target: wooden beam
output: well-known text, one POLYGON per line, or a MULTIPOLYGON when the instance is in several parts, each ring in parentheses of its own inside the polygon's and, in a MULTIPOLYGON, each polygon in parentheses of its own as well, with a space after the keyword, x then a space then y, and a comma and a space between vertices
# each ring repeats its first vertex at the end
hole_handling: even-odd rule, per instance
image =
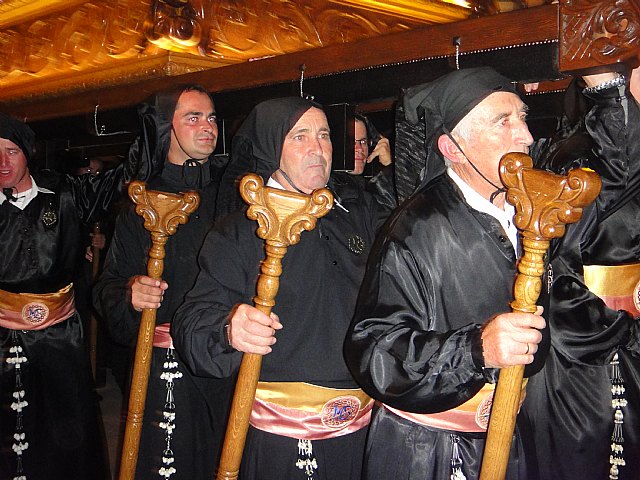
POLYGON ((299 78, 301 65, 305 65, 305 75, 307 79, 321 78, 341 73, 358 72, 365 80, 369 69, 377 67, 392 67, 422 61, 451 58, 455 53, 454 38, 460 38, 460 52, 463 57, 480 52, 498 51, 508 46, 540 44, 557 41, 558 29, 558 5, 545 6, 444 25, 430 26, 399 33, 372 38, 348 44, 337 45, 284 55, 173 77, 134 82, 128 85, 91 90, 57 98, 16 102, 7 101, 0 103, 0 109, 31 120, 35 120, 90 113, 98 105, 103 109, 114 109, 137 104, 154 92, 172 84, 188 82, 199 83, 215 93, 242 90, 296 82, 299 78))

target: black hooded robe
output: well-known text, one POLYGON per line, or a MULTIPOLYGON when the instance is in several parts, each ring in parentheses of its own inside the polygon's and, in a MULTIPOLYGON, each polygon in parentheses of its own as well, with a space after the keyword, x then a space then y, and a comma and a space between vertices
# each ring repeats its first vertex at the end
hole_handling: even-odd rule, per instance
MULTIPOLYGON (((45 329, 25 331, 0 328, 0 391, 2 410, 0 417, 0 479, 17 477, 17 457, 12 447, 16 442, 13 436, 16 432, 16 413, 11 406, 16 400, 12 395, 16 391, 16 369, 8 360, 17 356, 10 348, 21 346, 27 362, 21 365, 21 381, 28 405, 23 409, 24 441, 30 445, 22 454, 23 475, 32 480, 72 479, 77 480, 105 478, 107 471, 102 432, 98 418, 97 403, 81 319, 77 312, 68 319, 45 329)), ((119 167, 99 176, 84 175, 79 177, 54 175, 34 175, 38 187, 43 188, 23 211, 6 201, 0 206, 0 289, 15 293, 53 293, 72 283, 77 272, 82 244, 83 223, 92 222, 106 214, 113 194, 122 181, 123 168, 119 167), (55 222, 48 227, 42 220, 55 214, 55 222)))
MULTIPOLYGON (((460 405, 475 394, 485 382, 496 383, 496 370, 484 369, 479 352, 480 326, 494 314, 510 311, 516 258, 499 224, 490 217, 470 208, 445 174, 436 176, 443 166, 431 161, 435 150, 428 146, 429 136, 413 133, 414 148, 428 156, 423 186, 397 210, 381 232, 373 250, 345 347, 348 363, 357 381, 368 394, 393 407, 409 412, 426 413, 442 412, 460 405)), ((461 470, 468 480, 478 477, 486 433, 455 432, 423 426, 406 420, 382 407, 372 422, 365 459, 365 477, 370 480, 382 480, 390 478, 445 480, 451 479, 454 449, 462 460, 461 470)), ((477 81, 452 85, 451 81, 435 88, 445 88, 450 98, 425 89, 423 98, 416 96, 427 122, 438 122, 438 109, 443 105, 454 106, 462 98, 460 85, 479 87, 477 81)), ((508 478, 528 479, 523 430, 516 426, 507 473, 508 478)), ((595 108, 588 117, 596 143, 607 146, 619 139, 619 125, 607 125, 607 116, 595 108)), ((539 369, 545 353, 541 347, 534 363, 525 369, 525 377, 539 369)), ((564 449, 556 444, 554 456, 562 457, 564 449)), ((530 149, 537 151, 549 142, 541 141, 530 149)), ((612 102, 608 107, 621 110, 620 104, 612 102)), ((403 146, 396 151, 412 151, 403 146)), ((548 340, 548 331, 542 336, 548 340)))
MULTIPOLYGON (((233 386, 229 380, 205 379, 192 375, 182 362, 179 353, 172 349, 153 346, 148 385, 135 479, 157 479, 163 466, 163 457, 174 457, 174 462, 168 467, 176 470, 166 478, 199 480, 214 478, 224 432, 229 401, 233 386), (170 444, 171 452, 167 452, 167 430, 162 427, 168 396, 167 375, 176 375, 172 390, 175 417, 170 444)), ((217 193, 224 162, 212 156, 200 165, 192 166, 175 165, 166 161, 166 153, 170 142, 169 129, 176 101, 185 86, 179 86, 172 96, 162 93, 157 100, 159 108, 141 107, 141 119, 146 128, 130 152, 130 156, 142 159, 138 174, 147 178, 147 189, 175 193, 195 191, 201 196, 199 206, 168 240, 165 247, 164 269, 161 277, 168 283, 161 306, 156 312, 156 324, 171 324, 174 313, 193 284, 197 271, 196 259, 204 238, 214 223, 217 193)), ((103 270, 93 289, 94 304, 105 320, 108 332, 116 342, 131 346, 136 344, 141 317, 132 307, 128 283, 132 276, 147 275, 148 252, 151 245, 151 235, 144 227, 144 221, 132 207, 117 218, 113 237, 103 270)))
MULTIPOLYGON (((388 213, 346 173, 334 173, 328 184, 341 206, 335 205, 329 214, 319 219, 314 231, 302 232, 300 242, 289 247, 282 263, 283 269, 273 311, 278 314, 284 328, 277 332, 277 341, 271 353, 263 357, 260 380, 268 382, 304 382, 332 388, 357 388, 343 360, 342 344, 352 313, 367 257, 377 227, 388 213)), ((239 303, 252 304, 261 261, 265 258, 264 243, 256 234, 257 223, 246 218, 244 210, 238 210, 222 219, 208 235, 199 256, 200 272, 192 289, 175 315, 173 329, 176 347, 196 375, 221 378, 233 376, 239 367, 243 354, 227 347, 224 334, 224 326, 233 307, 239 303)), ((299 465, 299 439, 272 434, 250 426, 240 470, 240 480, 331 480, 359 478, 367 428, 329 439, 311 441, 317 468, 310 478, 299 465)), ((277 169, 284 137, 307 109, 316 105, 302 99, 289 98, 270 101, 256 107, 234 138, 231 171, 257 171, 266 179, 277 169)))
MULTIPOLYGON (((171 447, 175 461, 172 465, 176 471, 174 478, 214 478, 226 421, 228 402, 232 389, 231 381, 204 379, 192 375, 182 363, 179 354, 170 349, 182 377, 174 379, 175 428, 172 434, 171 447)), ((128 282, 133 275, 147 275, 147 257, 151 242, 150 234, 144 227, 144 220, 132 208, 117 218, 114 234, 102 273, 94 287, 94 303, 104 319, 110 336, 120 344, 132 346, 136 343, 141 314, 134 310, 128 297, 128 282)), ((170 236, 165 246, 166 255, 162 277, 169 285, 160 308, 156 311, 156 324, 171 323, 173 315, 191 286, 197 273, 196 259, 204 237, 213 224, 217 182, 211 181, 196 190, 200 196, 200 206, 189 218, 186 224, 179 226, 175 234, 170 236)), ((135 478, 144 479, 157 479, 166 445, 166 432, 158 425, 163 419, 167 394, 166 382, 162 377, 169 349, 153 346, 145 409, 135 478)), ((182 167, 167 163, 160 176, 148 181, 147 189, 176 193, 192 190, 182 180, 182 167)), ((204 163, 203 169, 210 168, 209 163, 204 163)))
POLYGON ((592 207, 585 209, 581 222, 568 226, 565 237, 553 243, 550 251, 553 285, 551 292, 543 291, 540 301, 547 310, 551 342, 544 367, 539 373, 530 378, 521 417, 523 429, 532 429, 526 447, 533 452, 529 475, 531 480, 596 480, 609 478, 612 437, 615 411, 612 407, 612 358, 618 353, 627 404, 621 410, 623 414, 622 428, 625 465, 618 468, 620 480, 640 479, 640 328, 638 313, 612 309, 586 286, 583 266, 605 265, 614 266, 640 263, 640 115, 637 103, 629 96, 627 123, 618 92, 615 88, 592 95, 598 115, 579 125, 565 140, 564 151, 554 153, 555 163, 546 166, 562 171, 584 162, 602 176, 602 192, 592 207), (599 141, 595 147, 578 136, 595 133, 602 138, 612 137, 610 142, 599 141))

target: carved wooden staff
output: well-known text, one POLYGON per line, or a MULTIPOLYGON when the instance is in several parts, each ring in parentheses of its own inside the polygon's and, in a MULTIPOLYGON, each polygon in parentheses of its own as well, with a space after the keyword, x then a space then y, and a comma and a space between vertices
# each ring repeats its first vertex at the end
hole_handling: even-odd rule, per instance
MULTIPOLYGON (((102 383, 98 381, 98 360, 97 356, 98 336, 98 322, 93 312, 91 312, 88 330, 89 348, 90 360, 93 377, 95 384, 102 383)), ((91 259, 92 268, 91 281, 94 283, 98 276, 100 264, 100 248, 92 245, 91 247, 92 255, 92 261, 91 259)), ((96 234, 100 234, 101 232, 100 222, 95 222, 92 227, 92 233, 96 234)))
MULTIPOLYGON (((147 268, 148 277, 160 280, 164 268, 165 246, 169 236, 175 233, 179 224, 185 224, 189 216, 199 206, 199 195, 194 192, 188 192, 182 195, 146 190, 144 182, 134 181, 129 186, 129 196, 136 205, 136 213, 144 218, 144 226, 151 234, 152 241, 147 268)), ((143 309, 137 342, 134 363, 119 476, 119 480, 134 480, 146 397, 156 317, 156 309, 143 309)))
MULTIPOLYGON (((520 231, 524 253, 518 262, 518 268, 514 288, 514 301, 510 304, 514 312, 534 313, 542 284, 541 277, 544 272, 544 257, 548 249, 551 239, 562 237, 565 232, 565 225, 576 222, 581 218, 582 208, 594 201, 600 191, 601 185, 600 177, 592 171, 584 169, 576 169, 563 176, 532 168, 532 160, 528 155, 520 153, 509 153, 503 157, 500 163, 500 178, 507 188, 506 199, 516 207, 515 224, 520 231)), ((518 365, 501 369, 493 401, 480 476, 480 480, 501 480, 505 478, 516 418, 520 404, 524 365, 518 365)))
MULTIPOLYGON (((279 286, 279 277, 282 272, 281 260, 286 253, 288 246, 298 243, 302 231, 315 229, 317 219, 327 214, 333 206, 333 195, 326 189, 315 190, 310 196, 263 186, 262 178, 254 174, 248 174, 241 180, 240 189, 242 197, 249 206, 247 217, 258 222, 257 236, 265 240, 266 259, 261 263, 261 273, 257 282, 257 296, 253 298, 256 308, 268 315, 275 304, 275 299, 279 286)), ((232 404, 217 476, 217 480, 236 480, 238 475, 252 408, 260 372, 262 355, 245 353, 242 359, 232 404)))

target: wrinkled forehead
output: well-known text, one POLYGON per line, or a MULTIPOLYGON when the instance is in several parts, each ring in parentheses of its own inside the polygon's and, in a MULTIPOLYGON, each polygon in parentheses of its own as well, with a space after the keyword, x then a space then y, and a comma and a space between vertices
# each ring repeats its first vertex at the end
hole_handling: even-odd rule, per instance
POLYGON ((494 92, 489 95, 474 107, 458 124, 459 125, 462 121, 471 119, 479 121, 483 120, 490 121, 498 117, 518 113, 525 112, 529 109, 517 94, 509 92, 494 92))
POLYGON ((316 107, 311 107, 304 112, 289 131, 288 135, 300 130, 308 130, 312 129, 323 130, 329 130, 328 120, 323 110, 316 107))

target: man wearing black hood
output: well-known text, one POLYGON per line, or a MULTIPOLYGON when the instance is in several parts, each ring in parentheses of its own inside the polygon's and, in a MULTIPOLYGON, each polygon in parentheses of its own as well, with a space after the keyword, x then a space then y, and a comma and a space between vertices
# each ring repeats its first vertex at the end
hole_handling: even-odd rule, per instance
MULTIPOLYGON (((403 100, 405 123, 400 130, 411 134, 396 136, 397 156, 421 154, 425 162, 421 184, 386 224, 373 249, 345 346, 345 355, 352 373, 364 390, 383 404, 372 423, 365 460, 365 477, 371 480, 394 478, 448 479, 478 478, 493 392, 500 368, 525 364, 525 376, 530 375, 546 321, 538 314, 510 313, 518 247, 512 207, 506 203, 498 172, 499 159, 509 151, 528 153, 534 141, 525 122, 527 109, 509 80, 488 67, 456 70, 434 81, 408 90, 403 100), (421 140, 407 147, 405 138, 421 140)), ((527 479, 520 439, 516 431, 507 473, 510 478, 527 479)))
POLYGON ((640 111, 634 97, 634 76, 632 72, 629 91, 619 77, 608 88, 588 89, 576 78, 565 94, 565 116, 551 148, 537 162, 539 166, 564 174, 567 170, 581 166, 595 170, 602 178, 602 190, 595 202, 584 210, 581 222, 567 226, 564 237, 552 242, 549 250, 547 270, 551 288, 543 289, 540 301, 546 308, 551 340, 543 369, 529 379, 526 398, 519 418, 525 444, 536 455, 528 458, 529 480, 591 480, 613 478, 624 480, 639 479, 640 473, 640 244, 640 111), (602 128, 594 113, 612 134, 613 142, 599 142, 592 136, 602 128))
POLYGON ((79 267, 78 261, 81 256, 83 224, 96 221, 106 213, 114 193, 120 188, 123 178, 123 168, 119 167, 105 174, 74 176, 36 171, 32 164, 35 147, 35 135, 27 125, 5 114, 0 114, 0 319, 0 402, 2 406, 0 417, 0 478, 26 478, 38 480, 104 478, 107 472, 98 420, 96 401, 80 317, 75 308, 73 282, 79 267))
POLYGON ((195 191, 200 195, 200 206, 167 242, 162 282, 147 277, 146 270, 151 238, 133 207, 118 217, 111 245, 105 261, 104 269, 94 288, 94 304, 105 320, 108 332, 114 340, 125 345, 135 345, 143 308, 157 309, 153 352, 136 473, 136 479, 167 478, 204 479, 214 477, 225 424, 228 401, 232 388, 229 381, 197 378, 190 374, 174 351, 170 330, 171 318, 194 281, 197 271, 195 260, 205 235, 213 224, 217 193, 224 162, 213 156, 218 134, 214 104, 208 92, 198 85, 184 85, 156 94, 150 103, 140 106, 142 133, 130 150, 130 163, 138 165, 138 178, 147 181, 147 188, 172 193, 195 191))
POLYGON ((252 171, 262 176, 269 186, 305 193, 326 186, 334 193, 335 205, 328 215, 320 219, 314 231, 302 233, 299 243, 289 248, 285 258, 274 313, 269 317, 252 306, 260 264, 265 255, 264 243, 255 233, 257 226, 241 209, 225 217, 208 236, 199 257, 200 271, 194 287, 176 314, 174 324, 176 347, 197 375, 220 377, 232 376, 238 370, 243 352, 264 354, 261 373, 240 471, 240 479, 317 479, 359 479, 364 444, 372 403, 355 384, 343 360, 342 344, 354 307, 368 252, 376 230, 387 212, 346 173, 331 173, 332 148, 326 116, 319 105, 298 97, 289 97, 262 102, 253 109, 233 139, 231 165, 236 173, 252 171))

